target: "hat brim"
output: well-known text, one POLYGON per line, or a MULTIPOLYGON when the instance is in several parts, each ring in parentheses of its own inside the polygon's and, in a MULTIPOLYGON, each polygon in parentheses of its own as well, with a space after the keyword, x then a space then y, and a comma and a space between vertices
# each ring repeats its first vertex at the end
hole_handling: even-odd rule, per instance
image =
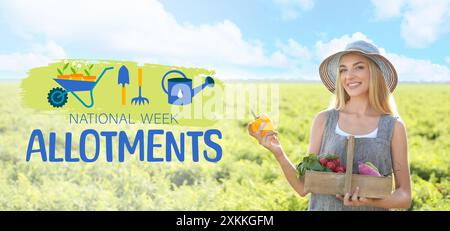
POLYGON ((339 61, 342 56, 349 53, 356 53, 360 54, 369 58, 377 64, 380 68, 383 74, 384 79, 391 93, 395 90, 398 80, 397 72, 391 62, 383 56, 375 53, 366 53, 359 50, 345 50, 347 51, 342 51, 329 56, 320 64, 319 71, 320 77, 323 83, 327 88, 330 92, 334 93, 336 89, 336 83, 339 61))

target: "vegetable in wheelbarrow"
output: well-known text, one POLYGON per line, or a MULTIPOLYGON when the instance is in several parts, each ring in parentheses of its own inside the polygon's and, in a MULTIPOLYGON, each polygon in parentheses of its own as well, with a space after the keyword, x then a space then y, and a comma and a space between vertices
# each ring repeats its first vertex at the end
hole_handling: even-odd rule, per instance
POLYGON ((72 65, 70 68, 72 72, 71 76, 70 74, 72 80, 81 80, 83 76, 83 74, 79 73, 78 72, 79 68, 81 68, 81 64, 77 63, 79 64, 73 63, 73 67, 72 65))
POLYGON ((70 63, 68 61, 64 61, 64 66, 60 68, 57 68, 58 74, 57 78, 62 79, 74 80, 78 81, 82 81, 95 82, 97 78, 97 76, 91 74, 94 66, 94 64, 89 64, 89 66, 86 62, 86 68, 82 71, 86 74, 79 73, 79 69, 83 66, 79 63, 73 62, 71 67, 70 65, 70 69, 72 73, 72 74, 68 75, 64 73, 67 68, 68 68, 70 63))
POLYGON ((83 76, 83 80, 87 81, 91 81, 92 82, 96 80, 96 76, 83 76))
POLYGON ((94 81, 96 80, 96 76, 91 74, 91 71, 94 66, 94 64, 89 64, 91 65, 88 65, 86 69, 85 68, 84 73, 87 74, 83 76, 83 79, 87 81, 94 81))
POLYGON ((64 73, 67 68, 68 68, 69 64, 66 60, 64 63, 65 63, 63 67, 61 68, 57 68, 57 71, 59 75, 58 74, 57 78, 66 79, 70 79, 70 75, 67 75, 64 73))

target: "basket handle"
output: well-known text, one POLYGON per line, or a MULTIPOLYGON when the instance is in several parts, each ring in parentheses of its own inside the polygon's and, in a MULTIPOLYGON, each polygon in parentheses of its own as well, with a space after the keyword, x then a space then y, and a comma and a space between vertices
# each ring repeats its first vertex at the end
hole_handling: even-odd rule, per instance
POLYGON ((347 148, 347 152, 346 169, 345 178, 344 193, 351 193, 352 185, 351 186, 353 167, 353 162, 354 152, 355 140, 354 136, 350 136, 348 137, 347 148))

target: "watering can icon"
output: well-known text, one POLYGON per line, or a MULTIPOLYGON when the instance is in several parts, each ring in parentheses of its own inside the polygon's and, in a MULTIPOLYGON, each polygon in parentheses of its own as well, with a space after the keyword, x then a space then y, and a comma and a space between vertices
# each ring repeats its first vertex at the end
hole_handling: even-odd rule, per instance
POLYGON ((201 85, 195 88, 192 88, 192 79, 187 78, 185 74, 178 70, 171 70, 165 74, 163 78, 161 84, 164 91, 168 96, 168 103, 174 105, 186 105, 191 103, 194 96, 206 87, 214 87, 214 81, 212 77, 208 76, 205 80, 204 84, 201 85), (182 77, 168 79, 168 88, 166 89, 164 85, 165 78, 171 74, 178 74, 182 77))

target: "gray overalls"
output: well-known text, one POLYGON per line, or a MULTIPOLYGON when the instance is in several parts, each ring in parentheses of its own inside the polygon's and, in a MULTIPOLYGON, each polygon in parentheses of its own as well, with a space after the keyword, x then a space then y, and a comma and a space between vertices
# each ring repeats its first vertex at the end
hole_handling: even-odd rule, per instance
MULTIPOLYGON (((397 118, 390 115, 382 115, 379 121, 377 136, 376 138, 355 138, 355 148, 353 166, 353 173, 358 173, 358 162, 364 162, 369 161, 375 165, 379 170, 380 174, 385 176, 392 173, 391 142, 394 124, 397 118)), ((339 112, 335 109, 331 109, 327 111, 327 119, 322 140, 320 152, 320 156, 324 157, 328 154, 334 154, 338 155, 341 163, 344 167, 346 163, 346 150, 347 138, 343 136, 336 134, 335 131, 339 116, 339 112)), ((309 210, 340 210, 367 211, 388 210, 380 208, 361 206, 360 207, 348 206, 344 206, 342 201, 338 200, 335 195, 326 195, 312 194, 309 203, 309 210)))

